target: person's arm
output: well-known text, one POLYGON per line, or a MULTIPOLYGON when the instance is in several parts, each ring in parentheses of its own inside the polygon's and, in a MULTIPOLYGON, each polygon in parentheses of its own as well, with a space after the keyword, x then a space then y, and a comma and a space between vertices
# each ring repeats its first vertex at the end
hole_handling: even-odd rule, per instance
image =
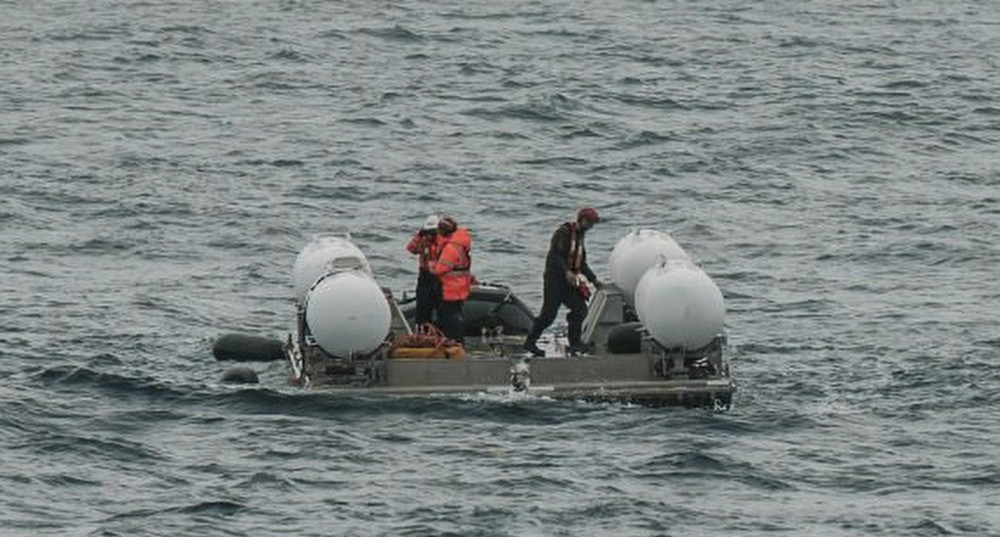
POLYGON ((439 277, 452 270, 459 261, 456 249, 458 247, 451 243, 446 243, 442 248, 437 260, 432 263, 430 267, 431 271, 435 276, 439 277))
POLYGON ((565 274, 569 274, 570 234, 569 226, 562 225, 555 231, 551 240, 549 254, 551 263, 559 269, 560 273, 565 274))
POLYGON ((423 234, 418 230, 413 236, 405 248, 412 254, 420 254, 424 249, 431 238, 423 234))
POLYGON ((584 250, 581 262, 581 273, 592 283, 596 286, 600 286, 601 284, 598 279, 596 275, 589 266, 586 260, 586 254, 584 250))

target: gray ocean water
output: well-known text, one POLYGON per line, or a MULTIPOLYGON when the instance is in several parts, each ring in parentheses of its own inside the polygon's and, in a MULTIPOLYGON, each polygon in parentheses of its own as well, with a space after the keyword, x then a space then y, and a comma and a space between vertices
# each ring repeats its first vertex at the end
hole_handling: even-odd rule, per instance
POLYGON ((995 1, 585 0, 527 1, 7 1, 0 7, 0 535, 163 536, 283 535, 420 536, 1000 535, 1000 316, 1000 7, 995 1), (474 232, 474 272, 484 281, 508 283, 536 312, 541 303, 541 265, 551 231, 582 205, 595 205, 605 218, 587 239, 591 263, 606 279, 611 248, 633 227, 669 230, 724 291, 737 395, 730 411, 663 409, 492 395, 405 400, 337 397, 290 386, 285 363, 257 364, 259 387, 224 385, 210 345, 228 331, 282 337, 295 325, 290 268, 298 252, 316 232, 347 232, 366 253, 381 284, 401 293, 414 286, 416 263, 402 248, 428 212, 449 212, 474 232))

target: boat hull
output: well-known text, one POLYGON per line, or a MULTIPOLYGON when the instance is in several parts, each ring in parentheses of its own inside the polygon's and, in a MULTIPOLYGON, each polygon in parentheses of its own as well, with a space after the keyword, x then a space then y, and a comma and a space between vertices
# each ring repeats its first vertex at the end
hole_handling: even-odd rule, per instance
POLYGON ((293 371, 298 371, 304 383, 314 389, 344 394, 377 394, 399 396, 419 396, 486 393, 521 393, 556 399, 614 402, 655 406, 690 406, 724 408, 730 406, 736 386, 727 371, 700 378, 690 378, 691 370, 673 372, 656 364, 663 359, 644 354, 620 354, 616 355, 534 358, 487 356, 470 356, 463 360, 439 359, 381 358, 365 362, 356 362, 354 370, 346 370, 339 363, 332 372, 322 366, 322 360, 307 364, 299 357, 292 356, 293 371))

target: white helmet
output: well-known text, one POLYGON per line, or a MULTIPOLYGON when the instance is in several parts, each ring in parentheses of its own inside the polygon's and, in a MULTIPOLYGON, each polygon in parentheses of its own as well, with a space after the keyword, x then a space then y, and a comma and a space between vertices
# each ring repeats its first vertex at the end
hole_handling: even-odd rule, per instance
POLYGON ((421 229, 424 231, 428 231, 437 230, 439 219, 438 215, 429 215, 426 219, 421 229))

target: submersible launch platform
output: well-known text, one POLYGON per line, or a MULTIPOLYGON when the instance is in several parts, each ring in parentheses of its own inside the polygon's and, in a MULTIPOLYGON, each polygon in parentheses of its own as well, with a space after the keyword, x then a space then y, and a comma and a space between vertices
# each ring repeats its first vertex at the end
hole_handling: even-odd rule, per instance
POLYGON ((726 356, 726 337, 722 327, 722 296, 711 279, 695 266, 668 234, 639 231, 622 238, 612 255, 612 276, 616 283, 604 285, 593 294, 583 328, 583 341, 589 350, 583 354, 569 353, 564 338, 548 339, 546 357, 532 357, 520 349, 534 316, 509 288, 501 285, 476 285, 465 305, 465 345, 461 347, 414 327, 412 306, 376 284, 364 254, 348 241, 328 236, 319 237, 297 258, 294 279, 298 294, 296 330, 285 339, 284 351, 291 366, 293 382, 313 389, 348 394, 380 394, 396 396, 426 396, 437 394, 518 393, 560 399, 621 402, 657 406, 671 405, 729 407, 736 387, 726 356))

